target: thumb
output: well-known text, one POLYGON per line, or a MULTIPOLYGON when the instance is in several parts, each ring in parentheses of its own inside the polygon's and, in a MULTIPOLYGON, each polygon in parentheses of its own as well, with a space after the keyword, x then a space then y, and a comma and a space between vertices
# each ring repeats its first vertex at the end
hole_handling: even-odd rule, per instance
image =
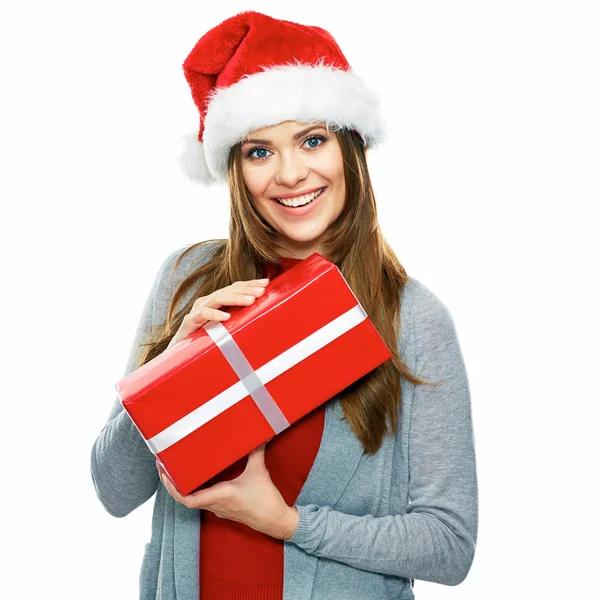
POLYGON ((254 460, 259 459, 262 463, 265 459, 264 457, 267 444, 271 440, 267 440, 267 442, 265 442, 256 448, 251 451, 249 455, 248 460, 253 462, 254 460))
POLYGON ((265 451, 266 443, 265 443, 254 449, 248 454, 245 472, 257 468, 264 468, 266 464, 265 461, 265 451))
POLYGON ((256 448, 255 451, 264 453, 267 445, 273 438, 271 438, 256 448))

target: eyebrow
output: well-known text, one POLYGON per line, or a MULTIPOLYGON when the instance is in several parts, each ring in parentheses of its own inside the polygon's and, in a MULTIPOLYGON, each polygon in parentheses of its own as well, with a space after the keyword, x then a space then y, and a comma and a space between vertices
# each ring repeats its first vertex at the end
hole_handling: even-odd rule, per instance
MULTIPOLYGON (((319 125, 309 127, 298 132, 293 136, 293 140, 297 140, 302 137, 314 130, 319 129, 327 129, 323 126, 319 125)), ((271 145, 273 141, 266 139, 246 139, 242 141, 242 145, 251 143, 258 144, 271 145)))

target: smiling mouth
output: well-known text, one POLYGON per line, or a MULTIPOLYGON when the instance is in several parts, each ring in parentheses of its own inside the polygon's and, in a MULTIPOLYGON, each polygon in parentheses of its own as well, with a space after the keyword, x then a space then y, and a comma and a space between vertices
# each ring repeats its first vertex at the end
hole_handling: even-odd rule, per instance
POLYGON ((296 198, 283 200, 283 199, 274 198, 274 200, 283 206, 290 208, 299 208, 307 205, 313 202, 325 191, 326 187, 324 187, 314 192, 307 195, 296 198))

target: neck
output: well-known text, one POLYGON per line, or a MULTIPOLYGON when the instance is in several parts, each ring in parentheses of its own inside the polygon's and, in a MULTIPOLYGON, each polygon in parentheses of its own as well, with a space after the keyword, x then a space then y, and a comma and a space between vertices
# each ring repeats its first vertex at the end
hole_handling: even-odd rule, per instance
POLYGON ((291 258, 304 260, 316 252, 322 254, 322 249, 320 245, 312 243, 304 245, 300 244, 293 246, 287 245, 281 249, 280 258, 291 258))

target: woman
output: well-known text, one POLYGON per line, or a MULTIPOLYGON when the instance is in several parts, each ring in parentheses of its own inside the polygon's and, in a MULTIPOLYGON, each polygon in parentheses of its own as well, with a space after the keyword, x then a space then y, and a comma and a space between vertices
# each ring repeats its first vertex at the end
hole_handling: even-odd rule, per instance
POLYGON ((248 305, 263 294, 268 281, 316 251, 336 264, 394 355, 391 359, 184 498, 170 482, 117 400, 92 450, 92 475, 98 496, 110 514, 124 517, 155 494, 151 541, 146 547, 140 579, 141 599, 319 599, 412 598, 415 578, 455 586, 465 579, 474 558, 478 520, 477 480, 468 380, 452 318, 444 304, 418 280, 408 276, 381 235, 365 152, 382 138, 377 99, 351 71, 335 40, 323 29, 277 20, 253 11, 234 16, 205 34, 183 64, 201 119, 196 150, 188 160, 200 181, 227 180, 232 200, 229 239, 211 240, 176 250, 166 259, 155 280, 142 315, 126 369, 126 375, 211 320, 226 321, 227 306, 248 305))

